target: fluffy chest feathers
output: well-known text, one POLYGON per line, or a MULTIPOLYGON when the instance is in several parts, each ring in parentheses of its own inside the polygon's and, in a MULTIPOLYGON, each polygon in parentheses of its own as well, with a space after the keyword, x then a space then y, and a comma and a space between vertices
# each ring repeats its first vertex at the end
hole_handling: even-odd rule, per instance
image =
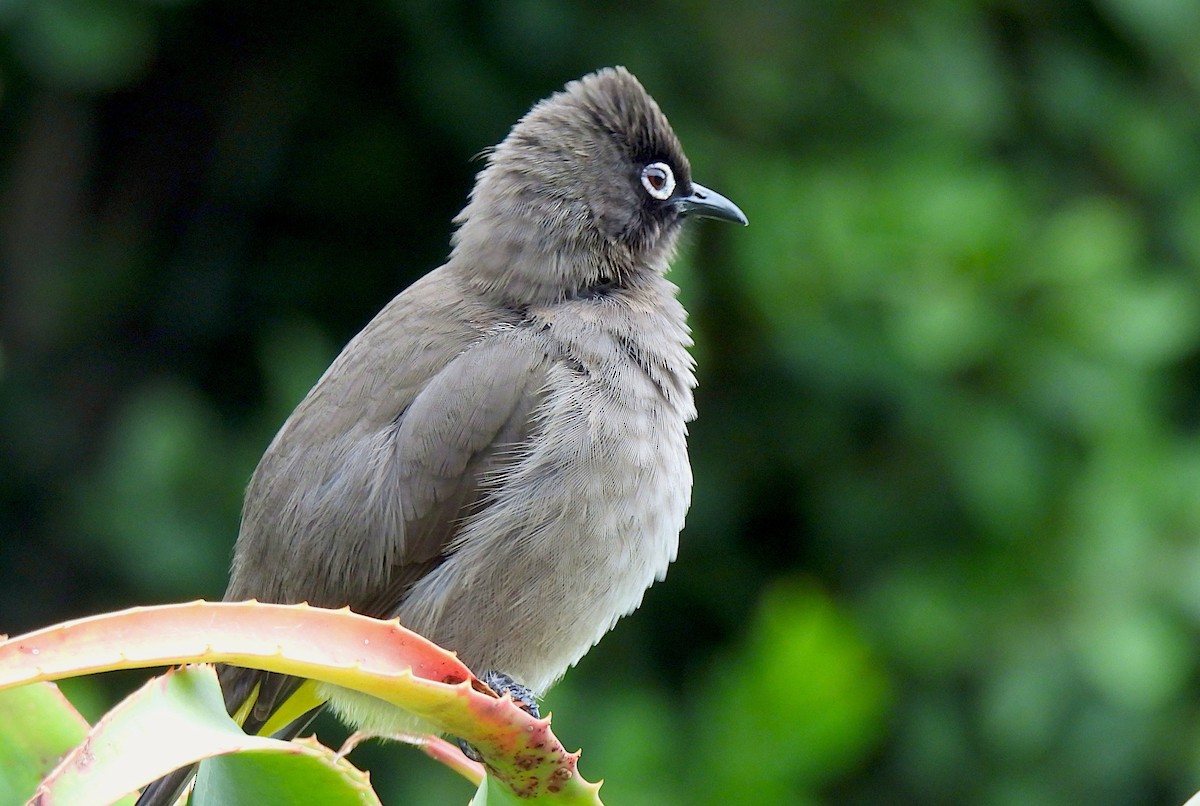
POLYGON ((396 299, 350 343, 277 436, 251 481, 228 598, 297 599, 399 618, 408 626, 455 650, 475 669, 500 668, 538 690, 551 684, 640 599, 673 558, 690 497, 691 477, 686 448, 686 423, 695 417, 690 339, 673 284, 654 274, 628 289, 482 316, 450 273, 436 272, 396 299), (287 563, 297 555, 322 557, 319 562, 287 563))
POLYGON ((529 413, 529 434, 483 482, 485 506, 465 521, 446 562, 419 583, 399 611, 402 620, 455 648, 468 663, 503 669, 538 691, 550 685, 625 614, 636 608, 649 584, 663 577, 674 556, 690 497, 691 476, 686 447, 686 423, 695 416, 691 391, 695 384, 683 311, 673 297, 674 287, 657 276, 649 287, 528 310, 524 324, 488 336, 511 344, 513 354, 529 353, 539 357, 537 404, 529 413), (519 640, 501 640, 476 628, 481 611, 500 621, 519 640))

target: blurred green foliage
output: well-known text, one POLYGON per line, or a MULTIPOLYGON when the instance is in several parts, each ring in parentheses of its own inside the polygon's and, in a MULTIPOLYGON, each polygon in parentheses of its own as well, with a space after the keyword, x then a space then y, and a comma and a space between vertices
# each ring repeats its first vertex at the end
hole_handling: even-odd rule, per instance
MULTIPOLYGON (((1179 804, 1200 787, 1200 4, 1185 0, 1030 3, 1025 0, 616 5, 358 0, 325 6, 221 0, 11 0, 0 4, 0 614, 7 633, 130 604, 220 596, 243 485, 270 436, 339 347, 392 295, 440 261, 481 151, 537 99, 600 65, 626 63, 662 104, 688 148, 697 178, 737 200, 752 221, 749 230, 695 226, 674 276, 694 317, 701 384, 692 441, 697 487, 679 558, 668 579, 548 697, 559 736, 586 749, 582 764, 614 803, 1179 804)), ((462 785, 411 751, 372 747, 357 756, 390 802, 463 802, 462 785)))

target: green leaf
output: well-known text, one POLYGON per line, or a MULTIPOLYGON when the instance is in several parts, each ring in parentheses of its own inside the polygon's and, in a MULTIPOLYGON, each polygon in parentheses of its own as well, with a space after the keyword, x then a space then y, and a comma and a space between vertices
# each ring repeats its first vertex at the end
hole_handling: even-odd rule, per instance
POLYGON ((0 774, 0 803, 23 803, 31 797, 41 780, 58 765, 63 756, 82 742, 88 731, 88 725, 52 683, 40 683, 11 690, 0 692, 0 774))
MULTIPOLYGON (((549 718, 535 719, 505 696, 497 698, 453 655, 393 621, 381 621, 342 610, 258 603, 194 603, 135 609, 72 621, 0 642, 0 687, 100 671, 203 661, 229 663, 312 679, 365 693, 410 712, 442 730, 470 741, 486 760, 490 776, 531 802, 599 804, 598 785, 588 783, 577 772, 578 753, 568 753, 551 731, 549 718)), ((125 790, 111 784, 107 792, 119 795, 177 768, 218 753, 272 748, 267 739, 246 736, 226 715, 218 687, 197 689, 198 702, 154 707, 141 703, 156 686, 170 689, 195 688, 177 673, 158 679, 106 716, 85 744, 84 762, 102 726, 131 710, 144 711, 142 735, 151 723, 168 726, 169 731, 146 746, 151 769, 133 752, 114 755, 108 764, 136 766, 117 775, 125 790), (213 738, 248 743, 214 750, 213 738), (181 721, 195 724, 185 732, 177 728, 181 721), (174 713, 182 705, 185 715, 174 713)))
POLYGON ((189 806, 301 806, 317 803, 327 806, 380 806, 380 800, 370 785, 369 776, 314 740, 303 739, 292 742, 279 742, 283 746, 220 756, 206 760, 201 766, 189 806))
POLYGON ((57 802, 86 806, 107 804, 174 770, 209 757, 238 753, 205 765, 206 790, 193 804, 297 804, 318 802, 324 804, 379 804, 364 774, 313 741, 289 742, 245 734, 227 714, 213 667, 199 666, 174 670, 147 683, 103 718, 86 738, 44 782, 40 793, 57 802), (228 794, 234 791, 250 792, 252 799, 239 799, 228 794))

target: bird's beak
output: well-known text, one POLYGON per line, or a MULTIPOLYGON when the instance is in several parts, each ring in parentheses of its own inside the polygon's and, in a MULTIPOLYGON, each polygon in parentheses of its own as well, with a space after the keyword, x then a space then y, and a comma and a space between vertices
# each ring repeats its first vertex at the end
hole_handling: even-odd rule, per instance
POLYGON ((672 202, 682 215, 691 215, 735 222, 748 226, 748 220, 738 206, 724 196, 693 181, 691 194, 687 196, 681 196, 672 202))

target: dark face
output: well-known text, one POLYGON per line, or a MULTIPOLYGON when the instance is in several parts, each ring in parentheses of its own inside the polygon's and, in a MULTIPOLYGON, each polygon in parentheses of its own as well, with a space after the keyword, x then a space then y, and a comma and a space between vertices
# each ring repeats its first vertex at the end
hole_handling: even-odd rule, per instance
POLYGON ((605 241, 620 244, 632 252, 645 255, 673 240, 682 223, 682 217, 675 203, 680 194, 690 192, 686 161, 664 153, 629 154, 620 144, 614 144, 605 160, 581 161, 579 181, 577 185, 579 202, 587 205, 596 227, 605 241))
POLYGON ((656 155, 648 153, 627 155, 624 173, 632 180, 626 191, 626 199, 637 200, 629 205, 626 225, 619 234, 633 249, 653 250, 659 241, 672 239, 685 216, 709 217, 747 224, 746 218, 738 207, 721 195, 690 180, 688 162, 682 156, 668 153, 656 155))
POLYGON ((641 238, 646 240, 641 248, 650 248, 654 241, 675 230, 681 225, 682 216, 676 204, 677 199, 690 193, 691 182, 687 175, 686 162, 681 172, 669 155, 633 160, 633 171, 636 175, 636 184, 632 192, 638 199, 640 208, 637 225, 630 234, 634 240, 641 238))
MULTIPOLYGON (((580 188, 600 201, 592 205, 607 237, 620 239, 634 250, 643 251, 651 264, 657 262, 653 253, 660 248, 670 248, 682 217, 693 215, 746 223, 745 216, 731 201, 692 181, 689 162, 676 136, 659 107, 631 74, 621 68, 602 71, 568 85, 566 91, 545 104, 560 100, 565 110, 591 132, 581 132, 577 140, 590 141, 596 150, 580 161, 580 188), (609 181, 622 185, 622 190, 605 191, 609 181)), ((570 140, 560 143, 560 147, 571 148, 570 140)))
POLYGON ((530 299, 563 298, 602 279, 621 282, 641 272, 665 272, 684 216, 698 212, 744 222, 744 217, 730 202, 692 182, 689 163, 664 114, 632 75, 618 67, 590 74, 536 105, 493 151, 487 168, 479 175, 470 203, 460 216, 454 257, 470 262, 483 287, 530 299))

